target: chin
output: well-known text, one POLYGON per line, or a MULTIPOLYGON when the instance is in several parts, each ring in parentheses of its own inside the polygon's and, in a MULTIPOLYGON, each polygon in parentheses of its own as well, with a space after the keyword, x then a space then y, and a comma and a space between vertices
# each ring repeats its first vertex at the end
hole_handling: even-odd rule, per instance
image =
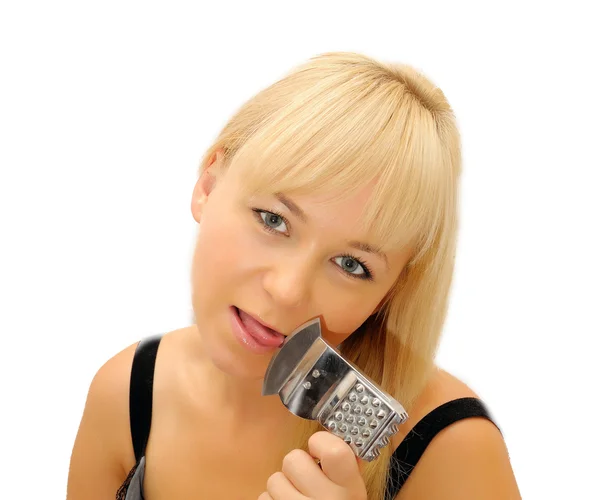
POLYGON ((263 357, 257 358, 256 356, 250 355, 233 343, 226 342, 224 339, 203 339, 206 354, 214 366, 222 372, 237 378, 249 380, 263 380, 269 360, 263 357))

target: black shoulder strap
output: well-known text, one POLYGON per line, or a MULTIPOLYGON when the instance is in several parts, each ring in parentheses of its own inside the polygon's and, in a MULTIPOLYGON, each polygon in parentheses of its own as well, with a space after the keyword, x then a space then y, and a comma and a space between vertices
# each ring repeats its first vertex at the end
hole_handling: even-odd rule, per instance
POLYGON ((420 420, 410 431, 395 451, 391 459, 387 483, 387 499, 393 499, 405 482, 430 443, 439 432, 448 426, 460 420, 471 417, 484 417, 496 425, 484 403, 478 398, 467 397, 450 401, 436 408, 420 420))
POLYGON ((146 338, 139 342, 134 355, 131 372, 129 397, 130 427, 135 458, 137 464, 144 455, 151 427, 153 382, 156 357, 162 334, 146 338))

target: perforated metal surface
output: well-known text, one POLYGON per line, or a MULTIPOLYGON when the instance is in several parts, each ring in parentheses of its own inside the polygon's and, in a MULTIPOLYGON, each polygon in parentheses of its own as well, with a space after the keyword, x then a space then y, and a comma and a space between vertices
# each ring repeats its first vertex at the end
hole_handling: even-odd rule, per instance
POLYGON ((365 383, 359 380, 330 412, 324 412, 319 419, 326 429, 343 439, 352 448, 356 455, 368 461, 375 459, 379 454, 380 448, 389 444, 389 440, 398 430, 398 426, 408 418, 406 413, 397 413, 379 394, 375 392, 365 383))
POLYGON ((398 426, 407 420, 408 416, 402 405, 379 387, 356 367, 346 359, 322 338, 319 318, 315 318, 300 327, 288 337, 278 353, 274 355, 267 369, 263 386, 263 395, 278 394, 283 404, 294 414, 302 418, 319 421, 326 429, 344 440, 358 457, 368 461, 378 458, 380 448, 389 444, 389 438, 398 431, 398 426))

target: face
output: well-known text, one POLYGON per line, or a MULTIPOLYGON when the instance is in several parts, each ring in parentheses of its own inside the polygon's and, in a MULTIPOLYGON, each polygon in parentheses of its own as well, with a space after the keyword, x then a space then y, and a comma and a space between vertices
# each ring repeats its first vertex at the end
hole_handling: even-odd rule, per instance
POLYGON ((359 233, 356 224, 368 202, 370 187, 366 188, 355 196, 340 202, 321 196, 285 193, 256 197, 245 196, 242 189, 243 176, 236 172, 222 170, 222 157, 220 152, 196 183, 192 201, 192 214, 200 226, 192 266, 192 302, 203 345, 217 367, 236 376, 255 379, 262 379, 273 352, 257 352, 248 348, 236 335, 232 326, 233 306, 253 316, 263 323, 287 336, 305 322, 319 316, 322 322, 323 336, 331 345, 337 346, 356 330, 376 310, 410 258, 408 251, 380 255, 370 252, 368 246, 377 243, 368 240, 368 235, 359 233))

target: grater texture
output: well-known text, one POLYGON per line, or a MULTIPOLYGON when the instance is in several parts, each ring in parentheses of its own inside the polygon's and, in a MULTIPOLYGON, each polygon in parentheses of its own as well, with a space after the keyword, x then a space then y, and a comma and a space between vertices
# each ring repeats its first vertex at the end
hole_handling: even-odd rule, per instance
POLYGON ((320 322, 318 318, 303 325, 288 338, 280 350, 272 359, 266 373, 263 388, 263 395, 277 394, 290 412, 302 418, 319 421, 325 429, 344 440, 358 457, 370 462, 379 456, 381 448, 389 444, 391 438, 409 417, 402 405, 379 387, 321 337, 320 322))

